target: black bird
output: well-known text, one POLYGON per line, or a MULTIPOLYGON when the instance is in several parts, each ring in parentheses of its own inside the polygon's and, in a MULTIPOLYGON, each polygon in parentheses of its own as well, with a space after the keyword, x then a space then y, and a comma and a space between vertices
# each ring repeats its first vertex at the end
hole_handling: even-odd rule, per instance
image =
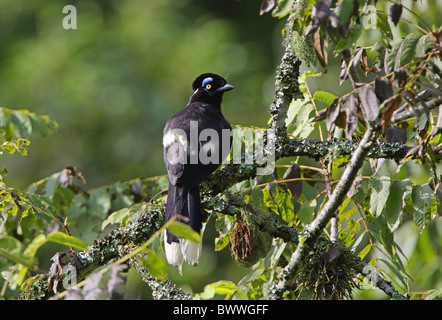
MULTIPOLYGON (((232 134, 230 125, 224 117, 221 111, 221 104, 223 93, 234 88, 222 77, 213 73, 205 73, 196 78, 193 84, 194 92, 185 108, 178 112, 167 121, 163 134, 163 156, 169 178, 168 195, 165 214, 166 222, 173 217, 178 221, 185 223, 201 235, 202 223, 199 184, 218 168, 230 152, 232 134)), ((169 264, 176 265, 182 265, 183 259, 194 266, 198 262, 202 245, 195 242, 179 238, 166 229, 164 242, 166 255, 169 264)))

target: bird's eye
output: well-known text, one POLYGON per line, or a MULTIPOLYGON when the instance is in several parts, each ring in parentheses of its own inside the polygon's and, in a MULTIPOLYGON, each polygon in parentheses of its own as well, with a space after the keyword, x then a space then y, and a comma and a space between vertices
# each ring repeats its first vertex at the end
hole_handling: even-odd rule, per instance
POLYGON ((212 86, 210 85, 212 84, 208 84, 204 87, 208 90, 210 90, 212 86))

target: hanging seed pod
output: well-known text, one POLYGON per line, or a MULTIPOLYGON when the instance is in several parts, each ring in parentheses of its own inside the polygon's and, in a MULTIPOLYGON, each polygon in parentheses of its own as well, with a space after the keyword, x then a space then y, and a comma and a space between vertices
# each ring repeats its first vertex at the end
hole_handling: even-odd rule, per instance
POLYGON ((256 247, 255 234, 251 227, 246 224, 242 218, 238 218, 231 232, 230 239, 230 249, 234 256, 236 261, 241 265, 247 267, 252 265, 256 260, 256 247))

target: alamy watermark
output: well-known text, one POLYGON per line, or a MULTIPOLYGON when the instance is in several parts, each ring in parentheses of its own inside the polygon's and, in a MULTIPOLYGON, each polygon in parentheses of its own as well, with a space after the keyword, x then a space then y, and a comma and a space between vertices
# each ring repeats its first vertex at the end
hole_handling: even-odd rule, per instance
POLYGON ((364 29, 377 29, 377 11, 375 6, 371 5, 366 5, 363 10, 362 12, 361 19, 361 23, 364 29))
POLYGON ((363 282, 361 286, 364 289, 373 289, 377 288, 377 284, 380 277, 379 273, 377 272, 376 268, 370 265, 365 265, 363 268, 362 273, 364 274, 364 278, 363 282))
POLYGON ((67 30, 72 29, 77 29, 77 11, 75 6, 73 5, 67 5, 63 7, 62 13, 67 15, 62 19, 62 24, 63 28, 67 30))
POLYGON ((163 146, 167 149, 167 153, 166 157, 170 164, 225 164, 229 163, 238 164, 256 164, 261 166, 257 168, 257 175, 267 175, 273 173, 275 166, 275 129, 264 129, 236 128, 232 130, 224 129, 220 133, 213 129, 204 129, 199 132, 198 125, 198 121, 190 121, 189 137, 184 130, 178 128, 172 129, 165 133, 163 137, 163 146), (231 149, 230 143, 233 139, 231 157, 228 157, 231 149))

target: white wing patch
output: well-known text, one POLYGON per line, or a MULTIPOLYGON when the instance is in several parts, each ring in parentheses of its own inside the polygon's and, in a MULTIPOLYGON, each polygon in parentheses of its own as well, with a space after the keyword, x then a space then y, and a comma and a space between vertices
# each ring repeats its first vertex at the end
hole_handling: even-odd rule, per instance
POLYGON ((177 128, 169 130, 167 133, 164 134, 163 139, 163 145, 165 148, 170 146, 175 143, 178 142, 185 148, 187 148, 187 135, 184 130, 177 128))

